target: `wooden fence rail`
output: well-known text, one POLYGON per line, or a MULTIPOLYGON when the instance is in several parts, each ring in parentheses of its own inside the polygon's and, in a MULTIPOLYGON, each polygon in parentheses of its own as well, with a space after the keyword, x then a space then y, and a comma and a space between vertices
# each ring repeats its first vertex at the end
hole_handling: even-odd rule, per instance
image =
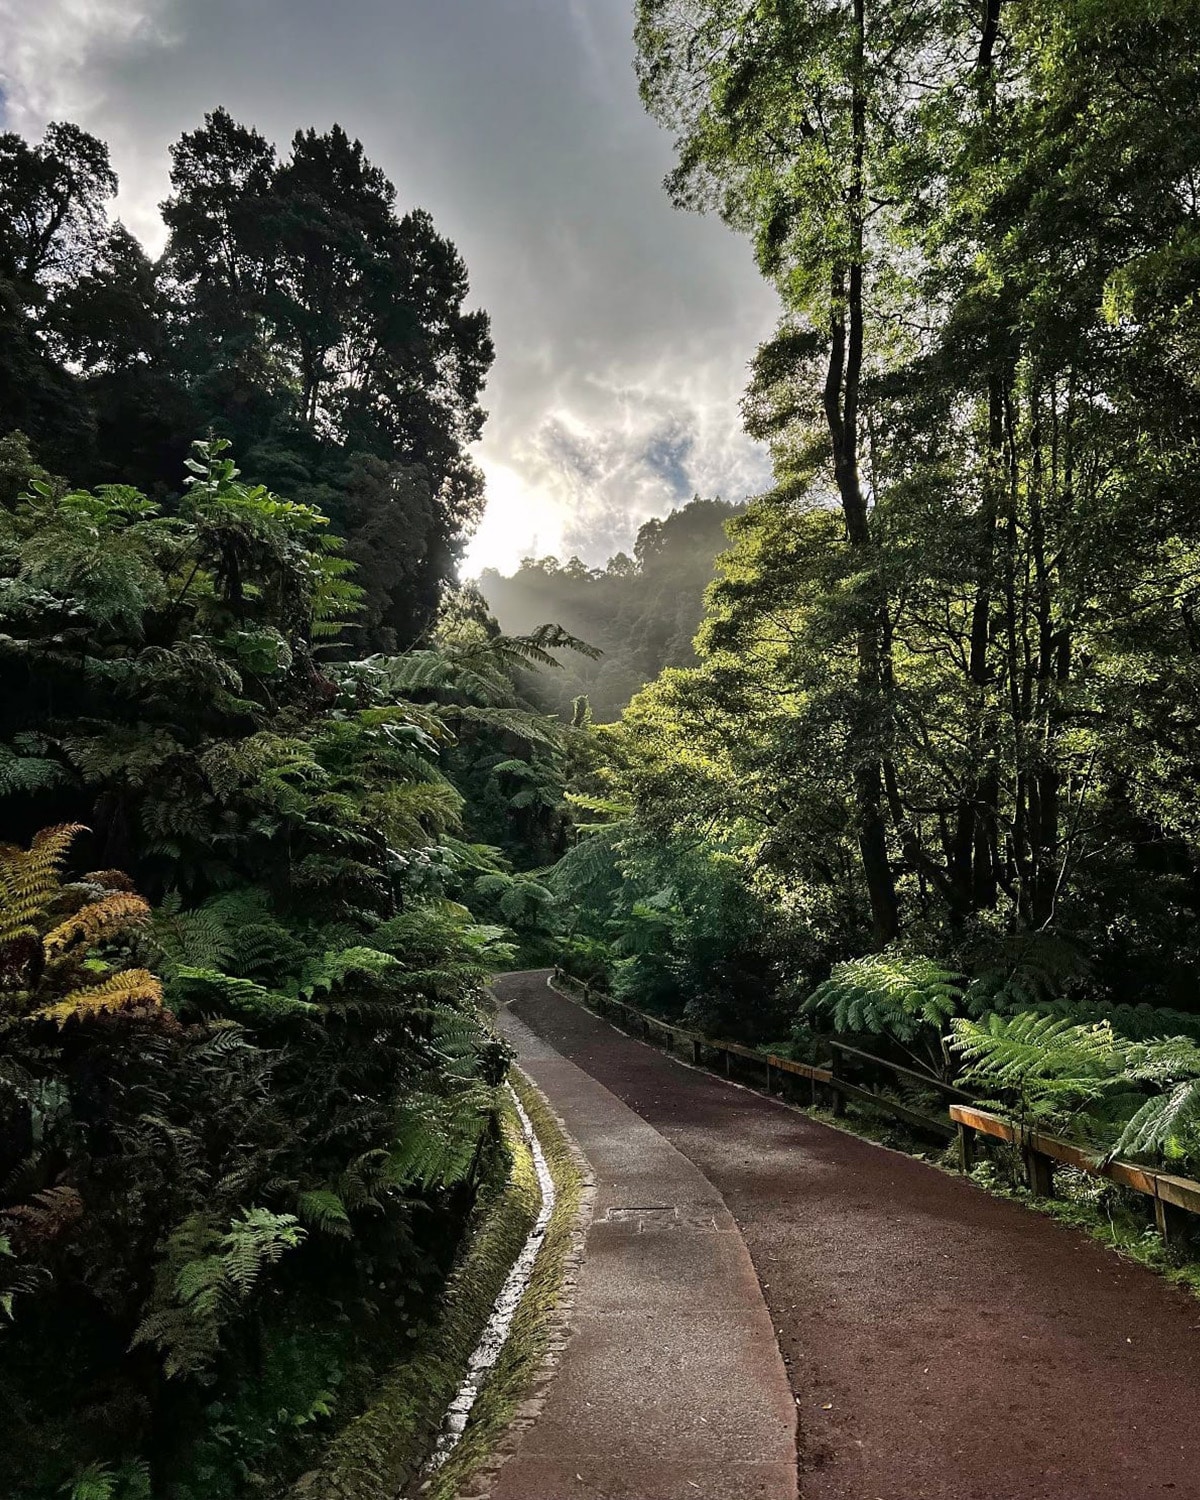
POLYGON ((948 1112, 959 1128, 964 1162, 973 1161, 976 1136, 981 1133, 1016 1147, 1023 1157, 1028 1185, 1037 1196, 1053 1196, 1054 1186, 1053 1172, 1056 1162, 1095 1176, 1106 1178, 1154 1200, 1156 1223, 1164 1241, 1169 1243, 1178 1229, 1178 1211, 1200 1214, 1200 1182, 1115 1159, 1109 1159, 1076 1143, 1067 1141, 976 1107, 953 1104, 948 1112))
POLYGON ((1055 1163, 1116 1182, 1153 1200, 1157 1227, 1167 1244, 1178 1234, 1180 1212, 1200 1214, 1200 1182, 1119 1160, 1108 1160, 1078 1144, 1041 1132, 978 1107, 967 1090, 836 1040, 831 1041, 831 1067, 820 1067, 769 1054, 741 1044, 709 1037, 662 1020, 556 969, 555 982, 579 993, 584 1002, 602 1015, 624 1017, 627 1027, 649 1041, 657 1035, 668 1049, 689 1052, 692 1063, 703 1064, 708 1056, 722 1061, 728 1077, 734 1058, 764 1068, 766 1092, 772 1095, 777 1077, 791 1076, 809 1081, 813 1103, 824 1093, 836 1114, 842 1113, 847 1097, 885 1111, 917 1129, 947 1139, 958 1138, 961 1169, 969 1173, 975 1162, 977 1137, 982 1134, 1014 1146, 1022 1154, 1028 1186, 1036 1196, 1053 1196, 1055 1163), (946 1116, 930 1115, 848 1080, 839 1064, 846 1061, 942 1095, 947 1101, 946 1116))

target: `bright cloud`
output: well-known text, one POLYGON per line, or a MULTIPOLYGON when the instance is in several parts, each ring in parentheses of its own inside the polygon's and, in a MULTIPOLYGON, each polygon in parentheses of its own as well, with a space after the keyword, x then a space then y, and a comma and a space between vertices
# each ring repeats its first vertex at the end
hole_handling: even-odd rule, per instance
POLYGON ((700 494, 738 499, 767 480, 765 456, 741 434, 737 406, 750 357, 775 320, 774 300, 754 271, 748 248, 714 221, 676 214, 661 189, 671 144, 641 110, 632 70, 631 8, 592 0, 354 0, 349 6, 304 0, 0 0, 0 79, 6 125, 35 136, 50 118, 72 118, 108 140, 122 187, 117 211, 154 251, 163 241, 157 206, 167 191, 168 145, 218 103, 285 146, 295 127, 341 122, 396 182, 400 203, 424 205, 465 255, 475 300, 491 314, 498 355, 485 399, 491 415, 478 455, 488 481, 489 509, 468 556, 468 568, 512 566, 526 553, 573 551, 596 563, 630 543, 640 523, 700 494))

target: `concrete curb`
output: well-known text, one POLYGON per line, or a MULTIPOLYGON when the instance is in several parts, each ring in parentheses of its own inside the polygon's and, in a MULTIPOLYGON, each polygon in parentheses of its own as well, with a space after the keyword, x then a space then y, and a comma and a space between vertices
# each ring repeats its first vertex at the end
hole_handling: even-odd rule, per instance
POLYGON ((592 1219, 596 1190, 593 1168, 559 1114, 542 1091, 522 1069, 513 1067, 520 1077, 520 1089, 534 1094, 561 1134, 569 1158, 580 1180, 579 1203, 571 1229, 570 1248, 564 1260, 562 1279, 553 1312, 545 1324, 547 1338, 545 1350, 527 1392, 486 1461, 457 1493, 456 1500, 489 1500, 503 1466, 514 1455, 528 1429, 539 1420, 572 1332, 570 1327, 580 1269, 584 1258, 587 1233, 592 1219))

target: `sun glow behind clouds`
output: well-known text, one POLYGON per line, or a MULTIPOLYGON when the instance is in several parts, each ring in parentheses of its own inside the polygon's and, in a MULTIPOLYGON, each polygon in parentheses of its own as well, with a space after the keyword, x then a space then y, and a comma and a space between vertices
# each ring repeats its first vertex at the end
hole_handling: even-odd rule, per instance
POLYGON ((168 193, 168 146, 219 103, 285 148, 294 128, 340 121, 396 184, 400 205, 422 205, 462 252, 470 272, 472 304, 490 313, 498 356, 483 398, 490 415, 475 456, 488 478, 488 511, 462 568, 468 577, 486 566, 515 567, 525 554, 577 554, 594 564, 631 545, 639 525, 699 494, 737 500, 768 483, 766 456, 741 433, 737 409, 749 359, 776 319, 775 297, 756 275, 749 249, 714 220, 674 213, 660 185, 671 160, 670 140, 642 111, 632 73, 631 7, 585 0, 446 0, 441 4, 364 0, 338 8, 317 0, 0 0, 0 123, 36 139, 50 118, 70 118, 108 141, 122 185, 116 211, 154 254, 162 248, 164 230, 157 206, 168 193))
POLYGON ((524 557, 562 553, 564 540, 562 506, 555 497, 531 487, 521 475, 504 463, 484 458, 480 464, 486 479, 487 509, 479 528, 468 546, 460 571, 464 578, 476 577, 485 568, 495 568, 508 575, 514 572, 524 557))

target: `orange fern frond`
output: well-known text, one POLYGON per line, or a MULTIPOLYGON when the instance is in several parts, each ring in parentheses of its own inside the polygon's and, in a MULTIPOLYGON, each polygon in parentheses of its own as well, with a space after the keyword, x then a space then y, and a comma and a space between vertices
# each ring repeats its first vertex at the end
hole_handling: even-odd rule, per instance
POLYGON ((28 851, 10 843, 0 845, 0 943, 37 931, 38 922, 61 888, 61 870, 74 839, 86 828, 80 824, 61 824, 42 830, 34 838, 28 851))
POLYGON ((86 904, 48 933, 43 940, 47 962, 53 962, 62 958, 70 948, 79 945, 90 947, 132 927, 146 922, 151 914, 150 906, 142 897, 124 892, 115 892, 98 901, 86 904))
POLYGON ((10 1231, 17 1248, 23 1252, 53 1243, 63 1237, 82 1220, 84 1213, 83 1202, 77 1190, 65 1185, 39 1191, 28 1203, 15 1205, 0 1211, 0 1219, 10 1231))
POLYGON ((75 990, 56 1003, 34 1012, 31 1019, 55 1021, 60 1027, 71 1020, 141 1008, 157 1008, 162 1006, 163 988, 159 979, 146 969, 131 969, 113 975, 96 985, 75 990))

